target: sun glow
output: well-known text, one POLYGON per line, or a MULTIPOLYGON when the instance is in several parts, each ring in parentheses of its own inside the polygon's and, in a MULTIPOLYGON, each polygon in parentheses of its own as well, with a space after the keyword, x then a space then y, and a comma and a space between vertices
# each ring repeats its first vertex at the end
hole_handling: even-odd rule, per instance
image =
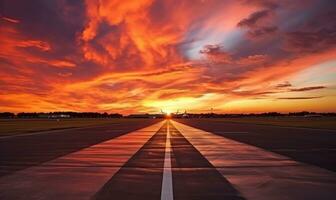
POLYGON ((219 95, 217 94, 212 93, 208 93, 197 97, 181 97, 168 99, 160 100, 159 99, 147 100, 143 102, 143 106, 147 108, 151 108, 154 110, 162 109, 165 113, 173 113, 178 111, 179 110, 199 110, 206 106, 210 104, 212 105, 212 101, 216 101, 219 97, 219 95))
POLYGON ((170 112, 167 112, 165 115, 166 120, 167 119, 170 119, 172 117, 170 112))
POLYGON ((336 45, 329 32, 334 29, 334 19, 333 10, 331 1, 310 0, 302 8, 299 0, 293 0, 296 7, 277 0, 270 3, 228 0, 192 1, 154 0, 120 1, 85 0, 74 3, 67 1, 53 1, 54 7, 40 1, 8 1, 6 16, 0 16, 0 89, 0 110, 10 112, 91 111, 128 114, 137 113, 172 113, 183 112, 208 113, 212 108, 217 112, 268 112, 321 111, 332 112, 336 111, 335 59, 336 45), (49 27, 45 20, 35 20, 36 13, 45 7, 52 12, 41 12, 41 19, 49 19, 56 22, 49 31, 40 31, 49 27), (280 23, 287 20, 295 21, 296 26, 280 23))

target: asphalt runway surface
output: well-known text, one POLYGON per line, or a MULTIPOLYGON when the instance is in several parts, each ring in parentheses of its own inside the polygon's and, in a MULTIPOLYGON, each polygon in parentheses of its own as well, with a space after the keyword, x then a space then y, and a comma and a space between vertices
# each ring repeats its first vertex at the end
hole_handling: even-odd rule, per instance
POLYGON ((178 119, 177 121, 193 127, 197 128, 235 140, 241 142, 262 148, 283 155, 287 156, 297 161, 312 164, 329 170, 336 171, 336 130, 329 130, 306 128, 284 127, 268 125, 260 125, 243 123, 210 121, 209 119, 178 119))
MULTIPOLYGON (((191 126, 185 125, 193 122, 188 120, 141 120, 131 124, 123 123, 116 125, 94 127, 43 133, 33 135, 5 138, 11 142, 1 141, 1 148, 1 165, 3 174, 0 178, 0 199, 97 199, 101 200, 110 199, 149 200, 153 199, 170 200, 199 200, 203 199, 216 200, 220 199, 229 200, 280 200, 284 199, 293 200, 333 199, 336 194, 336 176, 335 172, 300 162, 300 160, 259 147, 227 137, 234 134, 241 135, 249 133, 253 130, 273 130, 264 127, 257 129, 253 126, 249 126, 249 131, 232 127, 227 124, 221 126, 199 121, 191 126), (213 132, 206 132, 195 126, 213 128, 213 132)), ((281 139, 276 145, 284 143, 281 139)), ((313 143, 312 139, 308 140, 313 143)))
MULTIPOLYGON (((208 199, 219 200, 223 199, 232 200, 241 200, 243 199, 227 180, 182 136, 180 132, 170 124, 170 138, 172 147, 171 170, 173 175, 172 180, 172 188, 174 188, 173 197, 175 200, 194 199, 208 199)), ((117 172, 101 189, 94 197, 94 199, 105 200, 113 198, 118 199, 151 200, 160 199, 162 195, 161 190, 161 184, 163 180, 163 176, 165 153, 167 134, 166 134, 168 126, 165 123, 158 132, 117 172)))
POLYGON ((35 165, 41 164, 42 163, 84 148, 116 137, 150 125, 159 121, 159 120, 146 119, 142 120, 141 119, 137 121, 132 121, 132 125, 126 120, 119 123, 113 123, 110 125, 105 125, 61 130, 44 132, 41 134, 33 134, 18 136, 0 138, 0 177, 7 174, 35 165))

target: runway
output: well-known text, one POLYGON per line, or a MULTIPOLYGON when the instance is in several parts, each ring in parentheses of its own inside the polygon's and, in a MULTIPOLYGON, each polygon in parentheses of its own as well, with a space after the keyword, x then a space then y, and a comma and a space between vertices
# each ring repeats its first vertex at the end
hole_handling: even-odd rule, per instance
MULTIPOLYGON (((122 125, 124 131, 115 127, 109 127, 86 129, 82 129, 81 133, 88 133, 81 137, 75 136, 77 140, 87 140, 72 148, 70 144, 58 151, 52 144, 50 148, 45 147, 48 156, 38 156, 24 159, 18 156, 18 163, 31 161, 10 171, 9 161, 15 162, 15 157, 10 161, 10 154, 1 159, 1 167, 7 169, 0 178, 0 199, 147 199, 174 199, 178 200, 187 199, 227 199, 231 200, 254 199, 266 200, 295 199, 332 199, 336 194, 336 173, 332 171, 298 161, 292 158, 220 135, 209 132, 171 120, 162 121, 147 121, 145 125, 122 125), (93 140, 104 129, 104 137, 93 140)), ((42 138, 56 139, 58 135, 39 134, 30 136, 24 141, 35 141, 44 144, 42 138)), ((233 131, 224 126, 220 130, 232 135, 233 131)), ((67 130, 58 133, 64 137, 71 137, 67 130)), ((15 150, 12 143, 6 145, 7 150, 15 150)), ((11 153, 12 157, 19 155, 20 151, 11 153)), ((27 155, 30 150, 26 147, 27 155)), ((39 152, 32 150, 33 154, 39 152)))
POLYGON ((56 158, 102 142, 122 135, 150 125, 159 121, 159 120, 146 119, 146 120, 133 121, 131 125, 127 120, 117 123, 113 123, 109 125, 105 125, 89 127, 61 130, 37 132, 21 136, 7 137, 0 137, 0 177, 4 175, 36 165, 38 165, 56 158))
POLYGON ((177 121, 193 127, 197 128, 234 140, 254 146, 286 156, 297 161, 318 166, 336 172, 336 130, 316 129, 310 128, 288 127, 265 125, 250 124, 246 123, 220 122, 210 119, 178 119, 177 121))

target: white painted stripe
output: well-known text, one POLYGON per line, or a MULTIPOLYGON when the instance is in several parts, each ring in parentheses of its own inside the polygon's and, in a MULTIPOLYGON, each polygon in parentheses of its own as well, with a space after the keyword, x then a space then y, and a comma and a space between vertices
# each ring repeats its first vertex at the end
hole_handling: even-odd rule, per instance
POLYGON ((336 173, 314 166, 298 162, 284 156, 253 146, 236 141, 220 136, 173 121, 172 123, 197 150, 244 196, 247 200, 305 200, 328 199, 334 199, 336 195, 336 173))
POLYGON ((167 134, 166 139, 165 156, 164 165, 163 176, 162 185, 161 196, 161 200, 173 200, 173 191, 172 178, 171 159, 171 152, 170 133, 169 127, 170 123, 170 120, 167 120, 167 134))
POLYGON ((34 166, 0 178, 0 199, 67 199, 71 200, 76 199, 90 199, 140 148, 160 129, 164 122, 163 121, 147 127, 115 138, 81 150, 58 158, 38 166, 34 166))

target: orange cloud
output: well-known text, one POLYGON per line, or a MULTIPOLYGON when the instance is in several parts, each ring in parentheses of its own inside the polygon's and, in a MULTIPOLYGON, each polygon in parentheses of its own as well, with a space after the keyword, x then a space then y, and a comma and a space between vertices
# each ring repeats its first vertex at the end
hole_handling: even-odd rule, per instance
POLYGON ((5 16, 1 17, 1 19, 7 21, 7 22, 16 23, 20 23, 20 21, 19 20, 7 17, 3 17, 5 16))
MULTIPOLYGON (((334 14, 328 11, 326 2, 323 11, 315 9, 316 2, 312 1, 306 5, 309 9, 303 9, 296 0, 290 5, 287 0, 275 3, 271 1, 199 0, 192 1, 154 0, 123 1, 117 0, 87 0, 70 3, 66 1, 55 2, 55 6, 49 6, 53 12, 33 12, 28 9, 23 12, 9 13, 14 18, 2 17, 0 29, 0 109, 7 111, 52 111, 56 110, 101 111, 129 113, 134 112, 157 112, 161 108, 173 111, 178 109, 199 112, 204 112, 213 107, 220 112, 241 112, 292 111, 299 108, 294 106, 293 99, 303 104, 302 110, 319 110, 317 101, 323 102, 322 110, 326 110, 336 92, 328 73, 321 74, 317 79, 328 79, 328 83, 315 83, 315 79, 299 83, 292 81, 298 73, 325 62, 335 60, 336 51, 332 35, 334 24, 332 19, 334 14), (288 16, 302 26, 288 24, 284 26, 282 22, 289 21, 288 16), (296 17, 296 13, 305 12, 305 17, 296 17), (45 20, 51 21, 47 28, 45 20), (315 46, 311 41, 315 41, 319 45, 315 46), (261 101, 265 106, 257 106, 261 101), (322 91, 321 85, 327 85, 322 91), (308 93, 314 90, 314 94, 308 93)), ((35 7, 43 7, 43 3, 35 7)))
POLYGON ((53 60, 52 62, 51 60, 49 64, 56 67, 65 68, 72 68, 76 66, 74 63, 68 61, 60 60, 53 60))
POLYGON ((30 47, 34 47, 42 50, 43 51, 49 51, 51 49, 50 45, 46 42, 35 40, 29 40, 27 41, 22 41, 16 44, 17 47, 24 47, 22 48, 30 47))

